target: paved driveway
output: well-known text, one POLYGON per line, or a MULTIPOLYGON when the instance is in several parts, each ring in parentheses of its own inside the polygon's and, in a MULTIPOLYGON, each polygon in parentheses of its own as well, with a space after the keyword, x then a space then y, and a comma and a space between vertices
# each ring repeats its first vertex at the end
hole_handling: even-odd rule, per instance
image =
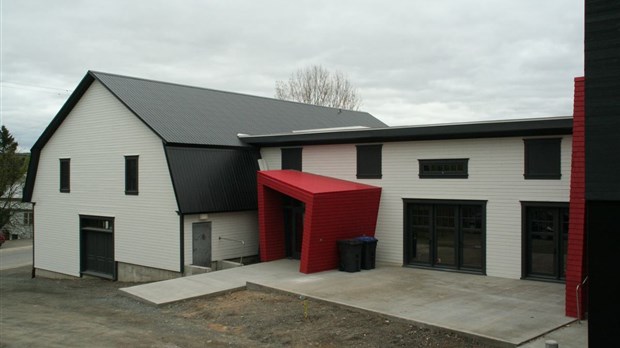
POLYGON ((574 321, 564 315, 564 284, 498 278, 494 277, 379 265, 376 269, 353 273, 330 271, 307 275, 298 272, 299 262, 290 259, 271 262, 137 286, 123 289, 127 293, 154 303, 163 303, 225 291, 228 283, 231 289, 236 288, 248 282, 259 286, 293 293, 413 321, 423 325, 440 327, 486 339, 490 342, 509 346, 516 346, 574 321))
POLYGON ((0 270, 10 269, 30 265, 32 265, 32 239, 26 239, 24 240, 10 240, 5 242, 0 249, 0 270))

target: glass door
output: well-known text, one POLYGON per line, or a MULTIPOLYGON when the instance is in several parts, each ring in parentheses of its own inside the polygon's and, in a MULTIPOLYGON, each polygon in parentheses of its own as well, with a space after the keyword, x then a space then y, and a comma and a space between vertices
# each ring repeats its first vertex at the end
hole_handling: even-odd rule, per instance
POLYGON ((405 264, 442 268, 446 268, 482 272, 484 261, 484 210, 482 204, 406 203, 405 230, 405 264))
POLYGON ((528 206, 526 209, 525 237, 526 243, 526 264, 525 269, 526 277, 557 279, 560 280, 565 278, 565 269, 568 239, 568 208, 564 207, 550 206, 528 206))

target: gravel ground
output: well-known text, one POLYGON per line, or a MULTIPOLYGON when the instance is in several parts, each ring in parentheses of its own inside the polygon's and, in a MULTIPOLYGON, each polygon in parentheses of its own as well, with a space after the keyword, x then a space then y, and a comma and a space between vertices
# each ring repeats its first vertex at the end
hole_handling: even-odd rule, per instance
POLYGON ((31 279, 29 266, 0 272, 0 347, 83 347, 344 347, 488 347, 479 342, 450 333, 420 328, 408 322, 344 308, 327 303, 303 299, 296 296, 255 291, 241 291, 207 299, 197 299, 159 307, 155 307, 125 296, 117 289, 131 284, 94 279, 54 280, 41 278, 31 279))

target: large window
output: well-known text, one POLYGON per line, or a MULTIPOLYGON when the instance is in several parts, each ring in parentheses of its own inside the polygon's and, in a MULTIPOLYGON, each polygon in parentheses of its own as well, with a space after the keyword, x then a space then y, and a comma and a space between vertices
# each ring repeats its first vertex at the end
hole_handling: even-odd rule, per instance
POLYGON ((357 145, 357 179, 378 179, 382 178, 382 144, 376 145, 357 145))
POLYGON ((550 139, 524 139, 525 155, 525 160, 524 179, 561 179, 561 168, 560 164, 561 160, 561 138, 554 138, 550 139))
POLYGON ((125 193, 128 195, 137 195, 139 191, 138 190, 138 181, 139 176, 138 163, 138 156, 125 156, 125 193))
POLYGON ((66 193, 70 192, 70 159, 60 159, 60 192, 64 192, 66 193))
POLYGON ((419 162, 419 178, 468 178, 468 159, 421 159, 419 162))
POLYGON ((405 254, 405 264, 436 268, 452 269, 480 273, 484 273, 485 239, 485 201, 457 201, 443 200, 439 201, 427 200, 406 200, 405 202, 405 226, 404 230, 405 254))
POLYGON ((290 169, 300 171, 302 171, 302 148, 301 147, 297 148, 281 148, 281 169, 290 169))

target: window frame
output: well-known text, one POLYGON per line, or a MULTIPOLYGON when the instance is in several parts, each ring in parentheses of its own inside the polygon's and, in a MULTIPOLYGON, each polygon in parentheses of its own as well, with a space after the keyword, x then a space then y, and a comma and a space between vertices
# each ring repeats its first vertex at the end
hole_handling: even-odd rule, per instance
POLYGON ((22 221, 24 226, 33 226, 34 224, 34 216, 33 211, 24 211, 22 214, 23 221, 22 221))
POLYGON ((125 157, 125 195, 139 195, 139 155, 130 155, 125 157), (133 161, 135 161, 135 168, 133 168, 134 173, 133 176, 133 182, 131 176, 130 170, 132 169, 128 164, 133 161))
MULTIPOLYGON (((562 137, 555 137, 553 138, 535 138, 523 139, 524 145, 524 179, 529 180, 560 180, 562 167, 561 164, 561 156, 562 152, 561 145, 562 137), (531 146, 541 146, 541 143, 547 143, 554 146, 553 151, 553 158, 548 158, 542 162, 549 163, 553 160, 553 173, 542 173, 532 168, 531 157, 530 153, 532 153, 531 146), (557 158, 556 155, 556 150, 557 152, 557 158)), ((536 152, 541 153, 543 152, 539 147, 536 152)))
POLYGON ((469 174, 468 173, 468 166, 469 158, 453 158, 449 159, 418 159, 419 172, 418 175, 420 179, 467 179, 469 174), (424 169, 425 165, 447 165, 449 166, 454 164, 459 165, 463 165, 464 170, 460 171, 447 171, 449 172, 433 170, 425 171, 424 169))
POLYGON ((383 144, 363 144, 361 145, 356 145, 356 175, 357 179, 382 179, 382 148, 383 144))
POLYGON ((70 187, 71 175, 70 164, 71 158, 60 158, 59 161, 59 191, 62 193, 70 193, 70 187))

